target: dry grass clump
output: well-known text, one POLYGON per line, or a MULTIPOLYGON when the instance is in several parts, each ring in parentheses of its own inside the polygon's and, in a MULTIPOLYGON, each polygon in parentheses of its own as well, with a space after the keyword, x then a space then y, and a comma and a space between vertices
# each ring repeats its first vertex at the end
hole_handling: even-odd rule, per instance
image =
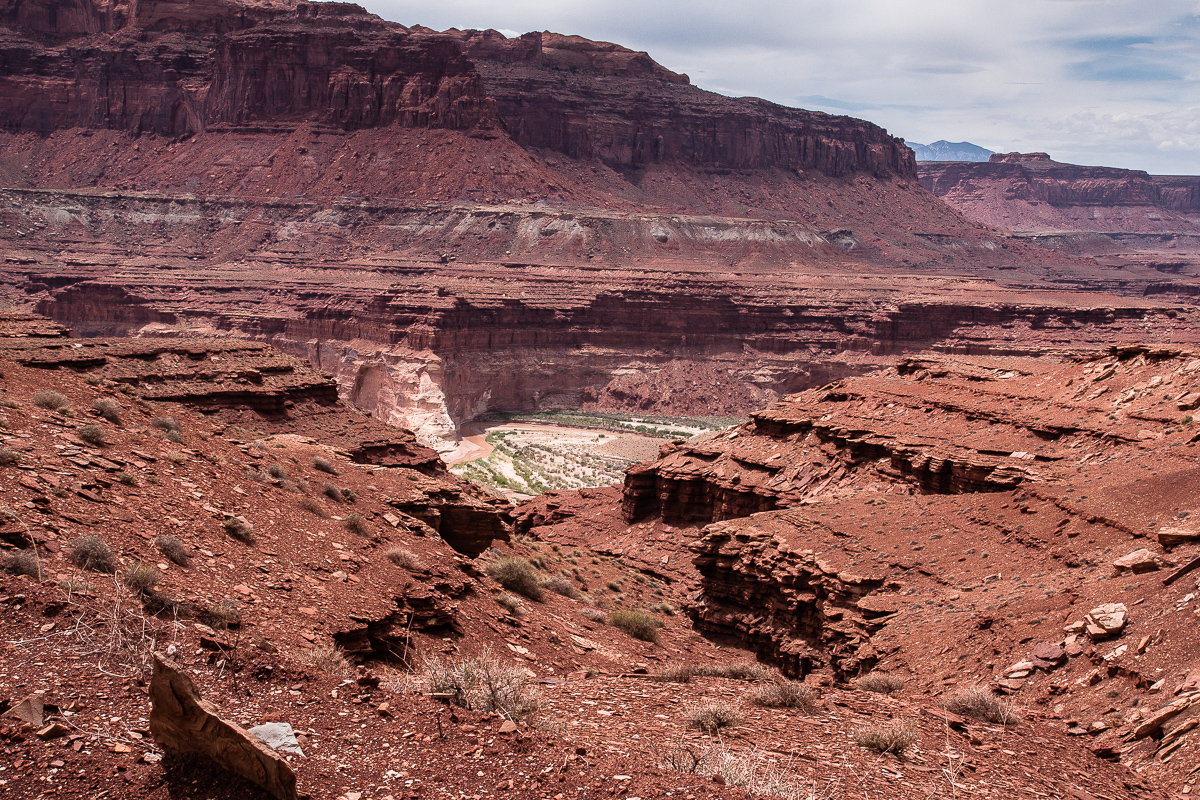
POLYGON ((191 554, 187 546, 175 536, 169 535, 161 535, 155 539, 155 543, 158 548, 172 563, 184 567, 189 565, 191 554))
POLYGON ((58 581, 59 588, 69 594, 87 593, 88 594, 95 592, 95 587, 91 584, 83 580, 75 578, 69 578, 58 581))
POLYGON ((855 742, 863 747, 874 750, 882 754, 891 753, 899 757, 916 741, 916 725, 910 720, 895 719, 887 722, 865 726, 854 731, 853 736, 855 742))
POLYGON ((900 690, 904 685, 904 680, 899 676, 886 672, 878 671, 869 673, 856 679, 853 684, 860 690, 883 694, 890 694, 900 690))
POLYGON ((2 559, 2 570, 10 574, 30 576, 36 580, 41 580, 42 576, 41 565, 36 553, 30 550, 22 550, 2 559))
POLYGON ((278 463, 274 463, 267 467, 266 472, 270 477, 284 482, 288 477, 288 473, 285 467, 278 463))
POLYGON ((0 407, 8 409, 16 409, 20 408, 20 404, 14 401, 9 398, 0 398, 0 407))
POLYGON ((18 464, 21 458, 21 454, 14 450, 7 448, 0 448, 0 466, 13 466, 18 464))
POLYGON ((306 495, 300 498, 297 502, 298 507, 317 517, 324 519, 329 518, 329 514, 320 503, 314 498, 306 495))
POLYGON ((610 614, 608 620, 609 624, 622 630, 634 638, 653 643, 657 643, 659 636, 659 630, 664 624, 647 612, 638 610, 619 610, 610 614))
MULTIPOLYGON (((672 746, 655 751, 656 756, 663 767, 687 774, 719 779, 718 783, 727 786, 744 788, 750 795, 777 798, 781 800, 812 800, 818 796, 815 782, 787 770, 774 755, 755 749, 747 751, 732 751, 723 743, 703 743, 688 741, 681 741, 672 746)), ((822 793, 820 797, 833 796, 822 793)))
POLYGON ((784 680, 779 680, 767 683, 757 687, 751 696, 751 701, 757 705, 770 708, 797 708, 803 711, 812 713, 820 706, 820 695, 814 688, 799 682, 784 680))
POLYGON ((774 670, 754 662, 737 662, 729 664, 698 664, 692 666, 693 674, 697 676, 716 677, 739 680, 752 681, 774 681, 778 676, 774 670))
POLYGON ((34 405, 47 410, 58 410, 67 406, 69 401, 65 396, 58 392, 47 390, 40 390, 33 395, 32 400, 34 405))
POLYGON ((543 699, 529 684, 529 677, 522 668, 502 662, 485 649, 478 657, 457 662, 444 661, 437 658, 426 659, 423 663, 424 683, 428 693, 447 695, 453 704, 475 710, 497 713, 504 717, 516 721, 536 714, 544 705, 543 699))
POLYGON ((114 400, 109 398, 101 398, 94 401, 91 407, 100 417, 116 425, 122 424, 122 419, 120 415, 121 409, 120 405, 114 400))
POLYGON ((711 701, 692 707, 685 712, 685 720, 690 727, 694 727, 706 733, 715 733, 722 728, 737 724, 743 721, 744 717, 736 708, 729 704, 721 701, 711 701))
POLYGON ((500 592, 495 597, 496 602, 514 616, 518 617, 524 615, 526 610, 520 599, 514 595, 504 592, 500 592))
POLYGON ((581 594, 573 581, 563 576, 553 576, 542 582, 542 586, 547 589, 558 594, 574 599, 579 599, 581 594))
POLYGON ((653 677, 664 682, 683 683, 690 683, 695 674, 694 669, 694 665, 680 662, 674 662, 668 664, 653 677))
POLYGON ((71 563, 81 568, 110 574, 116 572, 116 558, 105 541, 94 535, 85 535, 71 541, 68 557, 71 563))
POLYGON ((102 427, 94 424, 90 424, 79 427, 76 433, 80 439, 87 443, 97 447, 106 447, 109 443, 106 432, 102 427))
POLYGON ((155 428, 170 433, 172 432, 177 434, 181 433, 182 429, 180 424, 175 418, 168 416, 157 416, 151 420, 151 425, 155 428))
POLYGON ((335 648, 316 648, 306 653, 305 660, 312 666, 327 674, 338 677, 346 676, 351 670, 351 664, 341 649, 335 648))
POLYGON ((330 482, 325 482, 322 487, 321 492, 335 502, 343 502, 343 495, 341 490, 334 484, 330 482))
POLYGON ((161 573, 155 565, 143 562, 139 562, 128 569, 125 574, 124 581, 127 587, 131 590, 138 593, 147 593, 157 584, 161 577, 161 573))
POLYGON ((943 698, 941 705, 945 710, 958 715, 969 717, 1007 726, 1019 724, 1020 718, 1012 704, 1005 699, 996 695, 986 688, 981 686, 961 687, 943 698))
POLYGON ((514 556, 505 556, 487 565, 486 572, 503 587, 535 601, 542 601, 544 597, 544 592, 537 569, 528 561, 522 558, 514 556))
POLYGON ((232 537, 244 543, 249 544, 254 543, 254 528, 251 523, 241 518, 235 517, 229 517, 224 520, 222 524, 225 531, 232 537))
POLYGON ((139 485, 137 477, 134 474, 126 472, 121 472, 116 475, 117 480, 122 484, 129 486, 137 486, 139 485))
POLYGON ((394 564, 410 571, 415 572, 425 571, 427 567, 413 551, 400 547, 393 547, 386 551, 385 556, 394 564))
POLYGON ((336 476, 338 472, 332 463, 326 458, 318 456, 313 459, 313 465, 316 470, 336 476))
POLYGON ((601 624, 606 624, 608 620, 606 614, 598 609, 590 607, 586 607, 580 610, 581 616, 590 621, 601 624))
POLYGON ((370 527, 361 515, 356 512, 348 515, 343 521, 344 528, 357 535, 365 537, 370 535, 370 527))

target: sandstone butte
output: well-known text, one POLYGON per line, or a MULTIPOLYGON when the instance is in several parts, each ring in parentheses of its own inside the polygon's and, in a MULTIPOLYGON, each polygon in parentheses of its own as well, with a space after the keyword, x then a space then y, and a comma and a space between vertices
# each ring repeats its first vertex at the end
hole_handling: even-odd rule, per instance
POLYGON ((1200 373, 1188 182, 1012 155, 978 168, 917 166, 904 143, 868 122, 707 93, 637 51, 571 36, 405 28, 343 3, 0 0, 0 288, 10 308, 0 313, 0 767, 4 795, 157 798, 712 797, 1188 797, 1200 768, 1200 661, 1196 642, 1200 373), (748 422, 699 441, 665 442, 657 460, 628 469, 624 486, 548 493, 515 507, 450 474, 437 456, 477 414, 563 407, 747 415, 748 422), (430 678, 462 660, 501 665, 492 698, 430 678), (304 754, 272 750, 250 730, 287 722, 304 754), (501 571, 506 555, 527 559, 542 585, 513 582, 501 571), (869 747, 890 731, 896 754, 869 747))

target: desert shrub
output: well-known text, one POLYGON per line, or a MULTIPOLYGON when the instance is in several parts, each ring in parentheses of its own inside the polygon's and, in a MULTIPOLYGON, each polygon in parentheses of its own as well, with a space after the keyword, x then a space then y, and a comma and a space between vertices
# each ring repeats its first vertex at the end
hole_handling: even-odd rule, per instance
POLYGON ((338 475, 338 472, 332 463, 326 458, 318 456, 314 458, 313 463, 314 468, 322 472, 333 475, 338 475))
POLYGON ((340 490, 342 501, 349 503, 355 503, 357 499, 357 494, 352 490, 348 488, 342 488, 340 490))
POLYGON ((449 695, 452 704, 475 710, 497 713, 515 721, 537 714, 544 704, 542 698, 529 684, 529 678, 523 668, 502 662, 486 649, 479 657, 458 662, 450 662, 435 658, 425 660, 423 664, 424 682, 428 693, 449 695))
POLYGON ((614 579, 607 582, 606 587, 611 591, 616 592, 620 592, 622 588, 622 582, 618 580, 614 579))
POLYGON ((526 610, 520 599, 514 595, 504 592, 500 592, 495 596, 496 602, 514 616, 522 616, 526 610))
POLYGON ((337 648, 316 648, 306 653, 305 660, 312 666, 327 674, 339 677, 344 676, 350 672, 351 666, 344 652, 337 648))
POLYGON ((609 624, 622 630, 634 638, 653 643, 657 643, 659 636, 659 629, 664 625, 647 612, 639 610, 618 610, 609 615, 609 624))
POLYGON ((40 390, 34 394, 32 400, 33 404, 41 408, 49 410, 58 410, 67 406, 68 400, 65 396, 58 392, 47 390, 40 390))
POLYGON ((306 495, 300 498, 297 502, 298 507, 319 518, 328 518, 329 514, 321 505, 319 501, 312 497, 306 495))
POLYGON ((343 498, 342 491, 337 486, 329 482, 325 482, 322 487, 321 492, 326 496, 335 502, 342 502, 343 498))
POLYGON ((261 483, 266 483, 270 478, 266 473, 252 469, 246 469, 244 475, 249 479, 261 483))
POLYGON ((771 708, 798 708, 806 712, 813 712, 819 705, 819 695, 815 689, 802 683, 784 680, 766 683, 756 688, 751 697, 752 702, 760 706, 771 708))
POLYGON ((129 486, 139 486, 137 476, 127 472, 121 472, 116 475, 116 478, 121 484, 129 486))
POLYGON ((191 554, 187 546, 175 536, 167 535, 161 535, 154 540, 156 545, 166 558, 177 565, 185 567, 189 565, 191 554))
POLYGON ((1021 719, 1010 702, 996 695, 985 687, 980 686, 961 687, 943 698, 941 706, 951 713, 1007 726, 1017 724, 1021 719))
POLYGON ((171 463, 175 465, 182 465, 188 461, 188 454, 178 451, 172 451, 165 454, 164 458, 171 463))
POLYGON ((81 568, 110 574, 116 571, 116 558, 105 541, 94 535, 85 535, 70 542, 70 551, 68 557, 72 564, 81 568))
POLYGON ((890 694, 900 690, 904 685, 904 680, 899 676, 886 672, 879 671, 869 673, 856 679, 853 684, 860 690, 883 694, 890 694))
POLYGON ((565 577, 559 576, 554 576, 542 582, 542 586, 547 589, 558 594, 574 599, 578 599, 581 595, 574 582, 565 577))
POLYGON ((18 452, 8 448, 0 448, 0 466, 13 466, 19 463, 22 455, 18 452))
POLYGON ((385 554, 388 559, 394 564, 408 570, 416 572, 423 571, 427 568, 425 565, 415 553, 405 548, 399 547, 392 547, 385 554))
POLYGON ((251 544, 254 540, 254 528, 252 524, 243 519, 235 517, 229 517, 224 520, 222 524, 225 531, 232 537, 244 543, 251 544))
POLYGON ((120 414, 121 410, 120 406, 116 401, 109 398, 101 398, 93 402, 92 409, 99 414, 100 417, 116 425, 120 425, 122 421, 120 414))
POLYGON ((77 431, 77 434, 82 441, 97 447, 104 447, 108 445, 108 440, 105 430, 97 425, 89 424, 80 427, 77 431))
POLYGON ((776 764, 773 757, 756 749, 745 751, 732 751, 723 743, 712 744, 689 741, 680 741, 675 744, 655 751, 656 758, 663 767, 683 773, 718 779, 718 783, 727 786, 744 788, 750 795, 777 798, 784 800, 802 800, 816 797, 813 782, 776 764))
POLYGON ((882 754, 889 753, 899 756, 916 741, 916 727, 912 721, 896 719, 887 722, 865 726, 854 731, 853 738, 856 743, 863 747, 874 750, 882 754))
POLYGON ((150 563, 139 562, 128 569, 125 574, 124 581, 128 588, 135 592, 143 593, 148 592, 160 581, 161 574, 157 567, 150 563))
POLYGON ((729 704, 721 701, 711 701, 692 707, 685 712, 685 720, 690 727, 697 728, 706 733, 714 733, 725 727, 737 724, 743 721, 744 717, 736 708, 729 704))
POLYGON ((151 424, 154 428, 167 432, 181 433, 182 428, 180 424, 174 417, 166 416, 157 416, 152 419, 151 424))
POLYGON ((694 665, 678 662, 668 664, 659 672, 654 677, 659 680, 667 682, 680 683, 690 683, 695 675, 694 670, 694 665))
POLYGON ((607 623, 607 617, 605 613, 597 609, 589 607, 581 609, 580 613, 584 618, 596 623, 605 624, 607 623))
POLYGON ((535 601, 542 601, 544 597, 544 591, 539 579, 538 571, 525 559, 514 556, 505 556, 487 565, 486 570, 488 574, 505 588, 515 592, 535 601))
POLYGON ((693 674, 698 676, 715 677, 749 681, 774 681, 778 676, 775 671, 755 662, 736 662, 727 664, 699 664, 692 666, 693 674))
POLYGON ((288 476, 288 472, 284 466, 278 463, 274 463, 267 467, 266 471, 269 476, 278 480, 283 481, 287 480, 288 476))
POLYGON ((183 438, 180 432, 172 430, 173 431, 166 431, 165 438, 173 443, 180 444, 184 442, 183 438))
POLYGON ((370 533, 370 528, 365 519, 359 513, 350 513, 343 521, 343 525, 351 532, 360 536, 368 536, 370 533))
POLYGON ((42 569, 36 553, 31 550, 21 550, 3 559, 2 564, 3 571, 16 575, 27 575, 39 581, 42 577, 42 569))
POLYGON ((203 617, 207 624, 215 628, 228 628, 240 624, 241 616, 241 609, 238 603, 228 598, 224 598, 209 607, 203 617))

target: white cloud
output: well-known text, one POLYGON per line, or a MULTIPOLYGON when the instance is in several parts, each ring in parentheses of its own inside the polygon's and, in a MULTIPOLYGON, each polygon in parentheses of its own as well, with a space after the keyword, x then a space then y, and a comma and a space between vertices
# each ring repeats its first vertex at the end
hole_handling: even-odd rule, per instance
POLYGON ((545 29, 603 39, 646 51, 670 69, 688 73, 701 88, 865 117, 912 141, 968 140, 996 150, 1046 150, 1059 160, 1078 160, 1171 173, 1200 173, 1200 154, 1195 127, 1200 98, 1200 6, 1193 0, 1016 0, 924 0, 915 4, 890 0, 745 0, 741 3, 712 0, 645 2, 641 0, 444 0, 437 4, 414 0, 362 0, 368 9, 396 22, 440 28, 503 28, 505 33, 545 29))

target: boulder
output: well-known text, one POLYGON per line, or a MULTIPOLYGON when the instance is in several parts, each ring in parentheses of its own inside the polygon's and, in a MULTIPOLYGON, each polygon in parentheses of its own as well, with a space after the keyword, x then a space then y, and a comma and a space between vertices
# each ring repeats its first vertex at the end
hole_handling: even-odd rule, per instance
POLYGON ((1125 605, 1120 603, 1108 603, 1095 608, 1085 616, 1086 632, 1093 639, 1101 639, 1119 634, 1126 625, 1128 611, 1125 605))
POLYGON ((1049 671, 1061 665, 1067 659, 1067 654, 1064 648, 1055 643, 1043 642, 1035 646, 1029 658, 1033 665, 1043 670, 1049 671))
POLYGON ((1119 570, 1129 570, 1138 574, 1159 570, 1163 566, 1156 554, 1147 549, 1142 548, 1115 560, 1112 565, 1119 570))
POLYGON ((271 750, 262 740, 220 717, 213 705, 202 699, 189 677, 172 661, 155 654, 150 693, 151 702, 150 729, 156 744, 168 753, 176 756, 199 755, 208 758, 219 768, 240 776, 260 786, 280 800, 299 800, 294 772, 283 757, 271 750))
POLYGON ((1200 530, 1187 529, 1183 528, 1160 528, 1157 534, 1158 540, 1161 545, 1168 548, 1181 544, 1192 542, 1200 540, 1200 530))

